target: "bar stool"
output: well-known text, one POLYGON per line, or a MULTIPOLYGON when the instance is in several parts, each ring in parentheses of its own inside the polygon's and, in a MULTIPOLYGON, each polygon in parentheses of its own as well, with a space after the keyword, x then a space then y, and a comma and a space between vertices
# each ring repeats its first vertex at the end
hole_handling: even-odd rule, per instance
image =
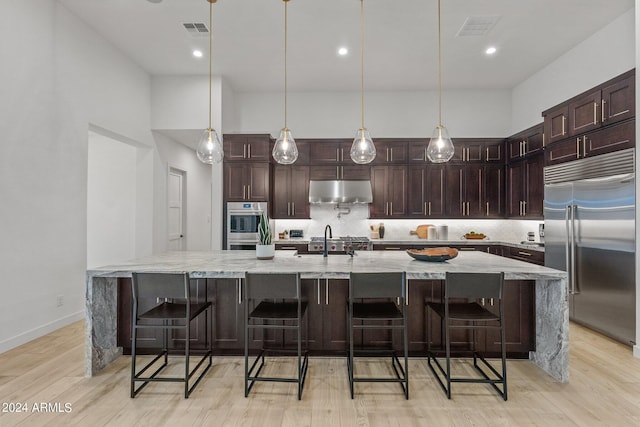
POLYGON ((491 385, 506 402, 507 398, 506 352, 504 320, 502 293, 503 295, 504 273, 447 273, 444 288, 444 303, 428 302, 427 306, 440 317, 446 358, 446 370, 431 350, 431 332, 430 317, 427 312, 428 328, 427 338, 428 346, 428 365, 449 399, 451 399, 451 383, 486 383, 491 385), (451 377, 451 344, 450 333, 451 329, 471 329, 473 333, 473 342, 471 352, 474 367, 480 374, 482 378, 451 377), (501 354, 502 368, 500 373, 485 360, 484 356, 476 351, 475 344, 475 333, 476 329, 499 329, 501 340, 501 354), (487 300, 492 299, 498 301, 498 313, 491 312, 477 301, 482 299, 487 300), (478 359, 492 372, 492 379, 478 363, 478 359), (432 360, 444 378, 444 382, 433 366, 432 360), (454 299, 461 299, 465 302, 450 301, 454 299), (502 390, 496 385, 502 383, 502 390))
POLYGON ((191 301, 190 285, 188 273, 134 273, 132 275, 132 290, 133 300, 131 386, 130 395, 132 399, 150 382, 184 382, 184 397, 188 398, 192 391, 212 365, 212 351, 210 334, 211 308, 211 302, 195 303, 191 301), (138 372, 136 372, 137 335, 138 329, 161 329, 163 333, 163 347, 161 352, 138 372), (168 364, 168 330, 185 330, 184 377, 159 377, 158 375, 168 364), (191 354, 190 341, 191 321, 203 313, 205 317, 205 333, 207 350, 192 370, 190 370, 190 358, 191 354), (155 303, 162 301, 150 309, 140 313, 140 303, 145 300, 151 300, 155 303), (149 376, 142 375, 161 358, 164 358, 162 364, 149 376), (189 381, 207 359, 208 363, 192 385, 189 381), (140 387, 135 388, 136 382, 144 382, 140 387))
POLYGON ((409 399, 408 372, 408 351, 406 305, 406 278, 404 272, 391 272, 387 273, 350 273, 349 294, 347 308, 347 317, 349 337, 348 374, 351 398, 354 399, 354 382, 396 382, 400 383, 406 398, 409 399), (378 329, 401 330, 403 341, 404 367, 400 361, 394 349, 354 349, 354 330, 364 330, 366 329, 378 329), (389 354, 391 358, 391 364, 396 377, 354 377, 354 360, 356 356, 356 351, 367 355, 376 353, 389 354), (397 298, 397 303, 389 300, 397 298))
POLYGON ((307 309, 307 301, 302 301, 301 292, 300 277, 298 273, 284 274, 262 274, 246 273, 245 280, 244 307, 245 327, 244 345, 245 365, 245 396, 246 398, 256 381, 298 383, 298 400, 301 400, 308 364, 308 352, 302 350, 302 321, 307 309), (267 349, 264 345, 264 339, 262 349, 249 367, 249 330, 278 330, 294 330, 296 334, 296 350, 288 349, 284 347, 267 349), (276 353, 285 354, 295 354, 297 358, 296 377, 273 377, 259 376, 265 364, 265 356, 276 353), (249 312, 250 301, 254 301, 257 305, 249 312))

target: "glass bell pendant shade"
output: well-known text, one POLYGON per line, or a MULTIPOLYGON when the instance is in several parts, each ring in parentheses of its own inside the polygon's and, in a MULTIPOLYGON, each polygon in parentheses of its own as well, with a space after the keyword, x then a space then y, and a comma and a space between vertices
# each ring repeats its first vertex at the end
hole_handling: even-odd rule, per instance
POLYGON ((289 129, 285 127, 280 132, 272 151, 272 155, 275 161, 280 164, 292 164, 298 159, 298 150, 294 139, 289 129))
POLYGON ((350 150, 350 156, 353 161, 358 164, 367 164, 373 161, 376 156, 376 148, 368 130, 365 128, 360 128, 357 132, 350 150))
POLYGON ((213 129, 209 128, 204 130, 199 142, 197 149, 197 156, 200 161, 207 164, 220 163, 224 157, 223 148, 216 131, 213 129))
POLYGON ((446 128, 440 125, 435 128, 427 148, 427 156, 430 161, 434 163, 442 163, 447 162, 454 156, 454 146, 446 128))

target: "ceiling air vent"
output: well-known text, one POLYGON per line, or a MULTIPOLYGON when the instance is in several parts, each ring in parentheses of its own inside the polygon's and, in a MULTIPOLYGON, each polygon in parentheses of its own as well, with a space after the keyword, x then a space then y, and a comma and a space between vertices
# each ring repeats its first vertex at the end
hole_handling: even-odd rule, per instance
POLYGON ((493 28, 500 18, 500 16, 472 16, 467 18, 460 29, 457 34, 457 36, 482 36, 488 34, 492 28, 493 28))
POLYGON ((203 37, 208 36, 209 32, 207 25, 203 23, 182 23, 183 26, 187 31, 191 37, 203 37))

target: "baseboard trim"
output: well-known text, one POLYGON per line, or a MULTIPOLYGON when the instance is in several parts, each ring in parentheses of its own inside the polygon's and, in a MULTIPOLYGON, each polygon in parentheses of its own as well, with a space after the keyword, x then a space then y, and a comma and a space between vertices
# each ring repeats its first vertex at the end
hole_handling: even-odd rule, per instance
POLYGON ((633 356, 636 358, 640 359, 640 346, 636 344, 636 345, 633 346, 633 356))
POLYGON ((21 345, 59 329, 77 321, 84 319, 85 315, 84 310, 81 310, 46 324, 30 330, 8 339, 0 342, 0 354, 15 348, 21 345))

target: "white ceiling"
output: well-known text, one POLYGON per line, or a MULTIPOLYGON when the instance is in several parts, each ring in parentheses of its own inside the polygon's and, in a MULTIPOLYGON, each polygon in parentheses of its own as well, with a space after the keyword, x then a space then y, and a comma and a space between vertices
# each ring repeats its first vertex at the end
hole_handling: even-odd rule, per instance
MULTIPOLYGON (((442 0, 443 87, 447 89, 492 88, 512 88, 632 7, 635 0, 442 0), (468 16, 500 15, 500 19, 487 36, 457 37, 457 33, 468 16), (491 58, 482 53, 490 45, 495 45, 499 52, 491 58)), ((208 74, 208 38, 192 38, 182 27, 182 22, 202 22, 208 24, 210 4, 205 0, 93 0, 58 0, 152 75, 208 74), (197 60, 191 54, 193 47, 205 50, 205 57, 197 60)), ((291 0, 289 4, 288 89, 292 91, 358 91, 360 87, 359 42, 359 0, 291 0), (336 50, 343 45, 351 48, 348 57, 337 57, 336 50)), ((437 0, 365 0, 365 90, 402 90, 433 89, 437 82, 436 66, 437 0)), ((263 91, 281 91, 283 87, 283 45, 284 3, 280 0, 219 0, 213 5, 214 21, 214 74, 221 75, 238 92, 263 91)))

